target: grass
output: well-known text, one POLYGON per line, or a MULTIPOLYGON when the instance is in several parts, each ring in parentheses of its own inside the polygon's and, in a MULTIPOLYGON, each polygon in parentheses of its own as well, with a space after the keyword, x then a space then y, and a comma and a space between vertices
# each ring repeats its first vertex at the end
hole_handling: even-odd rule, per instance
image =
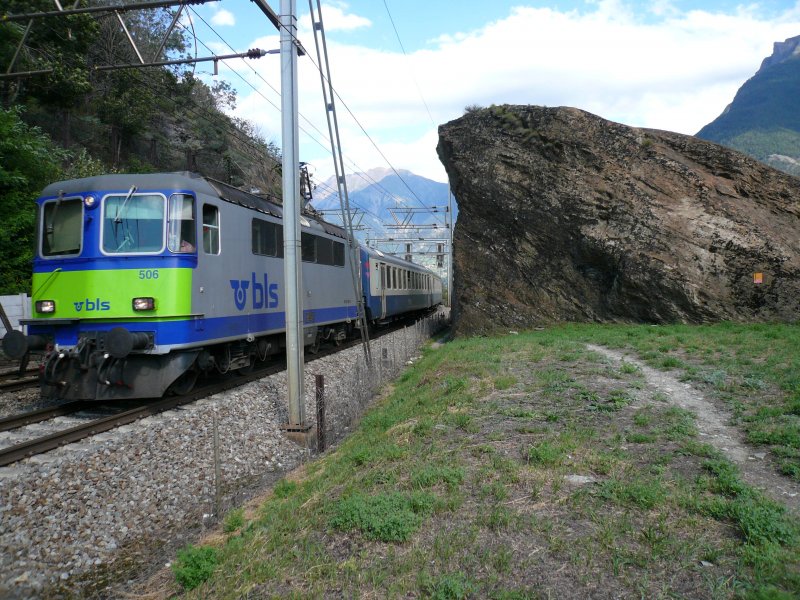
POLYGON ((798 521, 780 505, 748 486, 735 466, 699 436, 693 413, 671 405, 669 395, 646 388, 642 369, 629 360, 615 367, 584 347, 586 341, 625 350, 729 403, 739 426, 753 442, 768 448, 787 469, 799 464, 794 427, 800 414, 798 328, 787 325, 725 325, 696 327, 568 326, 504 337, 460 339, 423 354, 374 405, 342 446, 277 484, 255 514, 230 513, 223 524, 223 541, 209 550, 193 550, 175 560, 175 590, 189 598, 294 597, 548 598, 579 598, 600 594, 607 597, 790 598, 800 590, 800 532, 798 521))

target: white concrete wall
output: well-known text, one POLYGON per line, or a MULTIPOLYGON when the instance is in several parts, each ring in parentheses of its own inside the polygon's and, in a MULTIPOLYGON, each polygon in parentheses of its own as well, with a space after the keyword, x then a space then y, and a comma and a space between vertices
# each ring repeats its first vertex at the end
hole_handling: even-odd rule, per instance
MULTIPOLYGON (((27 319, 31 317, 31 302, 29 297, 24 293, 21 294, 0 296, 0 302, 13 328, 23 331, 26 330, 19 323, 20 319, 27 319)), ((0 337, 5 336, 5 328, 0 321, 0 337)))

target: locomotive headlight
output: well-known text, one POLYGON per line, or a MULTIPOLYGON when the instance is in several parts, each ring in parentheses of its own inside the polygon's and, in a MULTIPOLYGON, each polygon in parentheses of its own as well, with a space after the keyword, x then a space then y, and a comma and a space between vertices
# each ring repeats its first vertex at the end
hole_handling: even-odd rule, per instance
POLYGON ((132 302, 132 306, 134 311, 147 311, 154 310, 155 306, 155 302, 154 298, 150 297, 141 297, 139 298, 134 298, 132 302))
POLYGON ((36 312, 41 313, 55 313, 55 301, 51 300, 41 300, 35 302, 35 308, 36 312))
POLYGON ((84 199, 84 204, 87 209, 91 209, 96 207, 97 206, 97 202, 95 197, 93 196, 86 196, 84 199))

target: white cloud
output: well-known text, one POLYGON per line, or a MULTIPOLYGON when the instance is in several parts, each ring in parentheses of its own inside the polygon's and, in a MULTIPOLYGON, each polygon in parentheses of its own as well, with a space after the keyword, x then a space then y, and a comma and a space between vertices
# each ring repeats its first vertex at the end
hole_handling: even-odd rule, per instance
MULTIPOLYGON (((347 14, 349 6, 343 2, 333 2, 324 4, 321 11, 325 32, 346 31, 352 31, 358 29, 371 27, 372 23, 369 19, 353 14, 347 14)), ((302 33, 304 31, 311 32, 311 22, 308 13, 304 13, 299 20, 298 25, 302 33)))
MULTIPOLYGON (((347 37, 329 37, 328 44, 334 86, 396 169, 406 169, 444 181, 445 176, 435 152, 437 136, 418 92, 418 84, 437 125, 460 116, 465 105, 501 103, 574 106, 625 124, 693 134, 721 113, 743 82, 754 74, 764 57, 771 55, 773 43, 800 33, 800 2, 777 17, 759 16, 757 4, 739 8, 729 15, 698 10, 680 12, 668 1, 657 2, 648 14, 635 15, 629 3, 618 0, 599 0, 583 10, 561 11, 549 8, 517 7, 507 16, 472 32, 449 32, 425 48, 408 54, 384 52, 347 43, 347 37)), ((340 128, 345 151, 362 169, 386 165, 337 99, 340 128)), ((300 110, 327 135, 319 78, 308 59, 300 59, 300 110)), ((242 92, 239 113, 279 135, 278 114, 262 97, 242 92)), ((322 178, 334 170, 323 163, 324 153, 316 143, 302 142, 300 159, 314 161, 322 178)), ((259 61, 258 69, 279 89, 278 61, 268 57, 259 61)), ((327 32, 335 30, 328 19, 340 9, 328 5, 323 8, 327 32)), ((277 37, 254 42, 251 47, 277 47, 277 37)), ((313 56, 313 38, 301 29, 301 38, 313 56)), ((280 101, 273 91, 266 93, 278 105, 280 101)))
POLYGON ((229 11, 224 9, 220 9, 212 16, 211 20, 212 24, 219 26, 234 26, 236 23, 234 15, 229 11))

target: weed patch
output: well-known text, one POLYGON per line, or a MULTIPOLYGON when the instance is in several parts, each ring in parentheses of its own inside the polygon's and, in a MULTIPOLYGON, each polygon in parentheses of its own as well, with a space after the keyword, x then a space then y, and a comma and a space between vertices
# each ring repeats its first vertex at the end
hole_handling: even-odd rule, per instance
POLYGON ((649 510, 660 504, 666 499, 667 492, 659 480, 634 479, 625 480, 613 479, 602 484, 600 488, 599 495, 605 499, 623 505, 634 506, 649 510))
POLYGON ((410 494, 393 493, 370 496, 356 494, 338 501, 334 507, 332 516, 329 522, 334 529, 343 530, 357 530, 363 533, 366 539, 388 542, 405 542, 417 531, 425 516, 433 512, 435 498, 432 494, 415 492, 410 494))
POLYGON ((177 552, 177 559, 171 567, 177 581, 184 589, 191 590, 197 587, 210 578, 217 566, 219 552, 216 548, 205 546, 196 546, 190 545, 177 552))

